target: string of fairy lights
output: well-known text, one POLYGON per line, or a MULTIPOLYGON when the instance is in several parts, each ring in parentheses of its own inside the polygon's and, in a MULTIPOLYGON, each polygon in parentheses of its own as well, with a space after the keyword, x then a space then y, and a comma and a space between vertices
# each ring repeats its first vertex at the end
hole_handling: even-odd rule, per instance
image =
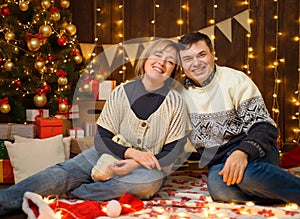
POLYGON ((182 34, 182 27, 184 23, 183 19, 182 10, 182 0, 179 1, 179 7, 180 5, 179 10, 179 18, 177 19, 177 23, 179 27, 179 36, 183 35, 182 34))
POLYGON ((152 37, 155 38, 156 34, 156 11, 159 7, 160 6, 157 2, 156 0, 153 0, 152 4, 153 6, 153 19, 151 21, 152 26, 153 30, 152 37))
POLYGON ((281 82, 280 75, 278 71, 279 62, 278 55, 279 38, 282 34, 279 30, 279 4, 278 0, 274 0, 276 11, 274 17, 273 17, 275 21, 275 46, 271 47, 271 52, 274 52, 274 60, 272 65, 274 78, 273 100, 272 111, 272 116, 276 124, 278 124, 279 117, 280 113, 279 100, 278 102, 279 85, 281 82))
MULTIPOLYGON (((246 35, 247 39, 247 44, 246 61, 246 65, 245 63, 244 68, 248 76, 251 77, 250 60, 251 59, 255 58, 254 57, 253 53, 254 51, 253 46, 252 48, 250 44, 251 42, 251 33, 247 33, 246 35)), ((248 10, 251 11, 251 1, 249 0, 245 0, 244 3, 247 7, 248 10)), ((253 23, 253 21, 250 16, 247 23, 253 23)))
POLYGON ((298 6, 298 14, 299 16, 297 21, 298 25, 298 37, 297 35, 294 39, 298 44, 298 70, 297 68, 298 74, 298 84, 297 89, 295 92, 296 96, 297 94, 297 99, 292 99, 292 101, 296 106, 298 109, 292 117, 293 120, 298 120, 298 127, 293 130, 295 134, 296 137, 293 140, 294 143, 299 143, 300 141, 300 134, 299 136, 300 128, 300 117, 299 113, 300 109, 300 3, 298 6))
POLYGON ((210 25, 214 25, 213 31, 214 29, 213 35, 210 36, 213 46, 214 46, 215 60, 218 60, 216 52, 216 48, 215 39, 216 39, 215 34, 215 26, 216 20, 215 22, 216 16, 216 10, 218 6, 216 3, 216 0, 213 0, 213 4, 211 5, 213 5, 212 14, 212 18, 208 21, 210 25))
MULTIPOLYGON (((299 41, 300 33, 300 5, 299 3, 298 8, 299 6, 298 11, 299 16, 298 21, 298 38, 297 36, 298 42, 298 55, 299 53, 298 58, 298 88, 296 94, 297 94, 298 102, 299 104, 300 100, 300 39, 299 41)), ((298 119, 298 131, 300 128, 300 118, 299 114, 300 108, 299 110, 300 104, 296 105, 298 106, 298 113, 297 111, 298 119)), ((298 135, 297 139, 297 143, 299 143, 300 139, 300 135, 298 135)))
POLYGON ((123 75, 122 76, 122 81, 124 82, 126 78, 126 72, 125 59, 129 59, 126 57, 124 45, 125 35, 125 0, 122 0, 118 7, 120 10, 121 15, 121 19, 118 22, 118 23, 120 26, 120 30, 119 34, 120 40, 119 47, 120 45, 119 53, 122 57, 122 66, 120 71, 119 69, 119 74, 123 75))

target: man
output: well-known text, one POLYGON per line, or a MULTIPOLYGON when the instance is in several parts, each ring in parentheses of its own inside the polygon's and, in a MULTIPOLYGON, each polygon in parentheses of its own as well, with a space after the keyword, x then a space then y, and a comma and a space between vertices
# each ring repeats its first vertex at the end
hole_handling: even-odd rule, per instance
POLYGON ((276 142, 278 131, 274 122, 268 112, 261 94, 256 85, 242 72, 226 67, 222 67, 215 64, 214 50, 211 41, 207 35, 197 32, 187 34, 180 39, 178 44, 183 68, 186 76, 185 85, 186 89, 181 92, 187 103, 193 130, 190 139, 200 156, 200 167, 208 166, 208 188, 213 200, 225 202, 238 202, 253 201, 258 204, 285 202, 294 202, 300 205, 300 178, 297 177, 278 167, 279 155, 276 142))

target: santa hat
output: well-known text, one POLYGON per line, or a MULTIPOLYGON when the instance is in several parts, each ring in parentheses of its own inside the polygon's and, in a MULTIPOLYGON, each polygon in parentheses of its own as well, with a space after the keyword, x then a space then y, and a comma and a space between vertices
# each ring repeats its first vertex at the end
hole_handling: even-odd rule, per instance
POLYGON ((107 202, 87 201, 82 201, 68 202, 64 200, 54 199, 49 202, 40 195, 32 192, 25 192, 23 199, 22 208, 24 212, 28 215, 28 219, 57 219, 57 215, 61 214, 61 218, 66 219, 73 219, 77 218, 84 219, 93 219, 100 216, 103 216, 118 217, 116 216, 132 213, 140 210, 144 208, 144 203, 139 199, 129 194, 125 194, 118 200, 112 200, 107 202))

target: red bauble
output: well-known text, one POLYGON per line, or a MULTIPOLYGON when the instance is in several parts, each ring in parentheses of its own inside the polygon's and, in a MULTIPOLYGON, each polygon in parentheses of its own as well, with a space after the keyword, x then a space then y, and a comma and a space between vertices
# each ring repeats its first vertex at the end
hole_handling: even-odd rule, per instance
POLYGON ((54 57, 51 55, 48 55, 47 59, 50 63, 51 62, 54 60, 54 57))
POLYGON ((2 7, 1 10, 1 15, 5 17, 10 15, 10 9, 7 7, 2 7))
POLYGON ((61 46, 65 46, 67 43, 67 39, 64 37, 61 37, 57 38, 57 44, 61 46))
POLYGON ((37 61, 44 62, 43 58, 41 56, 37 58, 37 61))
POLYGON ((19 80, 15 81, 15 85, 18 87, 22 87, 23 84, 21 80, 17 79, 19 80))
POLYGON ((47 93, 50 93, 51 92, 51 88, 50 85, 46 84, 43 86, 43 90, 47 93))
POLYGON ((0 65, 3 61, 3 58, 1 56, 0 59, 0 65))

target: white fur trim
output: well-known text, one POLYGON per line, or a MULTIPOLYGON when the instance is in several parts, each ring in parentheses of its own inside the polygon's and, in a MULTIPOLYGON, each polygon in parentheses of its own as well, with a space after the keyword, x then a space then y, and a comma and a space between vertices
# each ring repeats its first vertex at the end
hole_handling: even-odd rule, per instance
POLYGON ((24 212, 28 215, 28 219, 56 219, 54 211, 51 208, 43 199, 42 196, 32 192, 25 192, 23 199, 22 208, 24 212), (29 206, 29 200, 30 200, 35 204, 38 206, 39 211, 39 215, 37 218, 31 208, 29 206))

